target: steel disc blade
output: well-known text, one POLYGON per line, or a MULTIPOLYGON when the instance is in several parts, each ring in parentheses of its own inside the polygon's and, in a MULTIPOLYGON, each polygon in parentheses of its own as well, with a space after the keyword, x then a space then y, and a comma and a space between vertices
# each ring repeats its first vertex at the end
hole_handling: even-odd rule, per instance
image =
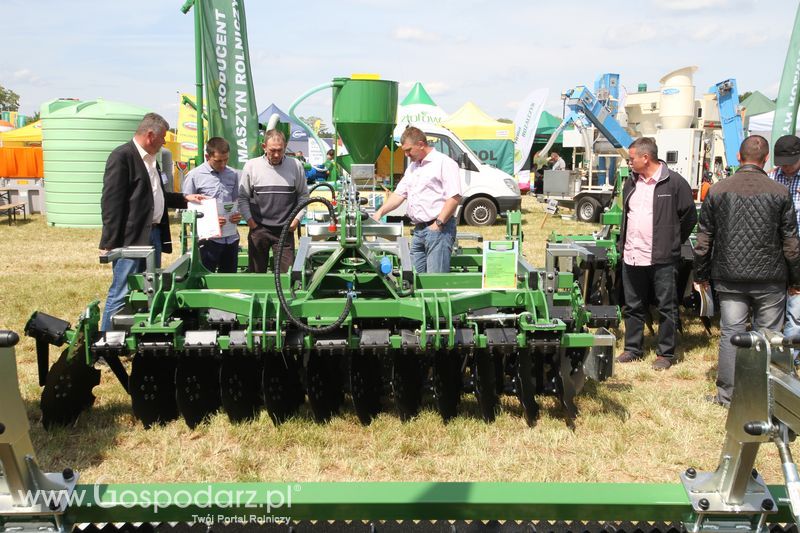
POLYGON ((282 423, 296 414, 304 399, 304 391, 300 380, 299 367, 294 356, 277 352, 270 352, 265 355, 263 362, 262 383, 264 400, 268 413, 276 425, 282 423))
POLYGON ((419 412, 422 400, 423 384, 423 374, 419 355, 415 353, 404 353, 397 349, 393 356, 392 379, 392 389, 394 398, 401 420, 406 421, 416 416, 419 412))
POLYGON ((462 390, 461 357, 458 353, 439 349, 434 356, 434 392, 437 408, 442 418, 446 423, 457 415, 458 407, 462 390))
POLYGON ((75 422, 82 411, 92 406, 95 400, 92 390, 100 382, 100 371, 86 364, 83 354, 83 347, 79 345, 76 349, 76 354, 71 360, 67 362, 67 350, 64 350, 59 358, 49 370, 41 396, 42 422, 45 428, 68 425, 75 422))
POLYGON ((222 406, 230 421, 235 423, 253 419, 257 416, 262 406, 262 362, 257 358, 251 355, 237 355, 224 355, 220 368, 219 382, 222 406))
POLYGON ((534 426, 539 416, 539 407, 535 397, 536 390, 533 375, 533 352, 529 349, 523 349, 518 352, 516 370, 517 394, 525 415, 526 423, 530 426, 534 426))
POLYGON ((178 362, 175 377, 176 398, 178 410, 188 426, 194 428, 207 417, 217 411, 221 405, 219 375, 219 360, 209 357, 201 357, 181 356, 178 362))
POLYGON ((339 364, 339 356, 331 354, 321 354, 315 351, 311 353, 307 364, 306 371, 309 403, 316 421, 321 423, 329 420, 339 411, 344 395, 339 364))
POLYGON ((482 418, 487 422, 491 422, 495 420, 498 409, 498 403, 496 365, 495 359, 489 351, 484 349, 478 349, 474 356, 473 368, 475 387, 475 391, 482 418))
POLYGON ((576 396, 582 389, 586 380, 582 362, 585 356, 587 349, 576 349, 574 350, 564 350, 560 353, 559 370, 558 395, 559 399, 567 414, 568 422, 573 421, 577 418, 578 412, 577 407, 574 402, 576 396), (577 359, 573 365, 573 358, 577 359))
POLYGON ((175 357, 158 357, 149 355, 135 354, 133 361, 129 383, 133 412, 136 417, 141 420, 146 429, 155 424, 163 424, 178 418, 178 410, 176 400, 175 378, 176 362, 175 357))
POLYGON ((351 359, 350 373, 351 395, 357 415, 362 424, 368 425, 381 410, 381 404, 380 399, 382 390, 381 375, 381 364, 377 354, 371 351, 355 352, 351 359))

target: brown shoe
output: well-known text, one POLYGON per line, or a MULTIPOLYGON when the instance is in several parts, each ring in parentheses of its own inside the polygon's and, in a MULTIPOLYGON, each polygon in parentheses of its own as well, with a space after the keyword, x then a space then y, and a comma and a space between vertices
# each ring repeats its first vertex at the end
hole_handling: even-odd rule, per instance
POLYGON ((661 356, 657 356, 656 360, 652 363, 652 368, 657 371, 668 370, 672 365, 672 358, 661 356))
POLYGON ((638 361, 642 359, 642 355, 637 355, 631 352, 624 351, 616 359, 618 363, 626 363, 638 361))

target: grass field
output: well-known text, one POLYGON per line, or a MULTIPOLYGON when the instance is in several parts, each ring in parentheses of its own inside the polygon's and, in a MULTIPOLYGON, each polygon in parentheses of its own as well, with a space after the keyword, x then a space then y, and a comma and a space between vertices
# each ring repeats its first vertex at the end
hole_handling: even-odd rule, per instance
MULTIPOLYGON (((527 428, 516 399, 504 398, 502 413, 493 425, 481 422, 474 399, 466 397, 461 408, 462 415, 446 426, 430 405, 415 419, 403 424, 394 412, 382 414, 368 427, 361 426, 351 408, 325 426, 313 423, 309 413, 275 428, 266 414, 251 423, 232 426, 222 412, 192 431, 181 420, 147 431, 132 417, 129 399, 108 369, 104 368, 95 406, 72 427, 46 432, 40 427, 34 341, 25 337, 17 347, 20 387, 28 409, 34 445, 44 468, 49 471, 70 466, 82 472, 82 482, 278 481, 540 481, 677 482, 679 473, 688 466, 707 470, 716 467, 723 438, 726 411, 702 400, 714 390, 718 329, 710 339, 697 319, 686 318, 681 362, 665 373, 651 370, 653 339, 647 338, 646 361, 616 366, 616 376, 602 384, 590 383, 576 402, 581 412, 574 430, 568 429, 554 398, 542 398, 542 416, 535 428, 527 428)), ((73 322, 86 304, 94 299, 103 300, 111 277, 111 267, 97 263, 98 230, 49 228, 40 214, 27 221, 0 228, 0 328, 20 332, 31 312, 37 309, 73 322)), ((555 230, 564 233, 591 232, 592 226, 551 217, 545 221, 541 207, 528 197, 524 201, 525 254, 533 265, 543 266, 546 235, 555 230)), ((769 483, 782 482, 778 457, 773 447, 763 447, 757 465, 769 483)), ((503 224, 484 230, 486 238, 504 234, 503 224)))

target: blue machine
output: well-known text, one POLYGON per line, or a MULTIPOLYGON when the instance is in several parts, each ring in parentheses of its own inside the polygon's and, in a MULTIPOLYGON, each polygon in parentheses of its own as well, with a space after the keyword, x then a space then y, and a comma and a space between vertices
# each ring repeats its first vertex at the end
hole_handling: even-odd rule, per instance
POLYGON ((729 79, 718 83, 710 88, 709 92, 716 94, 717 98, 727 164, 731 167, 738 167, 737 153, 744 138, 743 126, 741 116, 738 111, 739 99, 736 79, 729 79))

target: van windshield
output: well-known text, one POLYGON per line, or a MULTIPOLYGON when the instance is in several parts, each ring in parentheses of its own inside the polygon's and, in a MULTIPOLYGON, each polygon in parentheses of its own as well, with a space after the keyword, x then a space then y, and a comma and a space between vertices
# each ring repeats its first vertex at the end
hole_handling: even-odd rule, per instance
MULTIPOLYGON (((438 134, 428 133, 427 136, 428 144, 433 147, 438 151, 448 156, 459 163, 465 151, 448 137, 438 134)), ((471 155, 474 161, 480 159, 467 146, 466 148, 467 152, 471 155)))

